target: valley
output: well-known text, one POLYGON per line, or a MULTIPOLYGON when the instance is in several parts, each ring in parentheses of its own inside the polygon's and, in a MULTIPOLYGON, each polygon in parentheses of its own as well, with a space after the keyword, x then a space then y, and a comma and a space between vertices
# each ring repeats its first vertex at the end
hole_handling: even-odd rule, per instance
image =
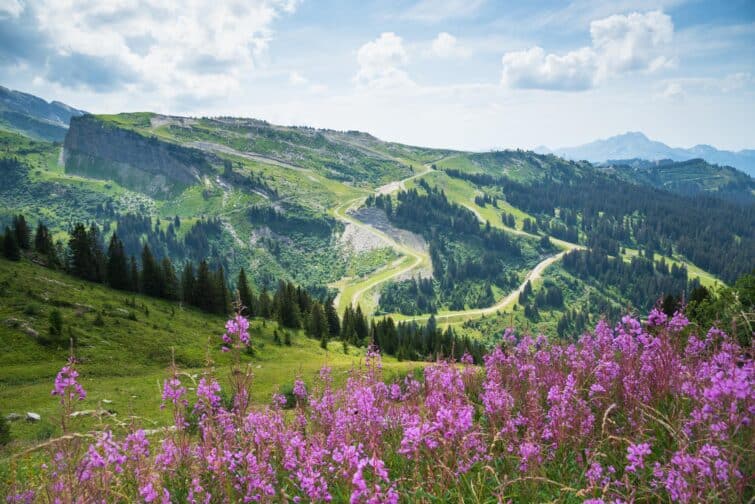
MULTIPOLYGON (((433 314, 436 322, 464 331, 462 322, 521 309, 518 299, 527 283, 541 288, 544 271, 573 250, 582 250, 596 245, 589 231, 574 232, 581 219, 579 209, 554 209, 552 218, 516 200, 506 187, 537 186, 548 180, 572 182, 586 176, 597 176, 607 184, 637 184, 585 163, 576 163, 526 152, 469 153, 414 147, 383 142, 363 133, 274 126, 261 121, 232 118, 184 118, 140 113, 74 118, 71 132, 60 147, 5 133, 6 150, 21 156, 28 169, 22 190, 37 194, 47 191, 41 200, 19 199, 18 186, 8 187, 5 217, 23 211, 31 220, 44 219, 61 238, 72 218, 93 220, 106 230, 117 230, 119 217, 131 212, 153 219, 163 234, 168 221, 180 217, 183 226, 172 230, 179 241, 203 219, 218 219, 220 225, 202 249, 233 278, 242 265, 249 271, 255 289, 272 289, 279 278, 291 280, 334 298, 338 312, 359 304, 365 313, 407 321, 426 322, 433 314), (412 191, 421 195, 438 190, 445 199, 438 211, 468 213, 471 235, 456 235, 454 218, 441 222, 431 236, 411 221, 395 222, 381 209, 370 209, 369 200, 390 198, 395 206, 412 191), (471 252, 497 255, 506 276, 493 278, 491 271, 465 283, 451 297, 437 298, 442 278, 436 277, 439 265, 466 261, 474 271, 471 252), (431 282, 436 293, 426 291, 427 307, 399 308, 391 299, 404 304, 402 290, 418 280, 431 282), (348 226, 353 226, 358 246, 340 239, 348 226), (151 174, 133 167, 145 163, 157 171, 151 174), (70 208, 65 200, 93 202, 70 208), (485 243, 507 243, 502 250, 485 243), (53 193, 66 196, 49 199, 53 193), (475 221, 482 231, 473 230, 475 221)), ((700 267, 669 243, 653 250, 653 261, 684 267, 689 279, 712 289, 722 277, 700 267)), ((634 238, 619 238, 621 253, 607 252, 628 263, 646 252, 634 238)), ((156 242, 157 254, 179 262, 194 253, 175 254, 156 242)), ((611 301, 617 307, 627 301, 623 293, 614 291, 611 301)), ((695 178, 706 177, 697 164, 695 178)))
MULTIPOLYGON (((686 359, 705 368, 707 361, 696 360, 693 333, 715 325, 730 331, 730 347, 751 345, 755 249, 755 187, 748 175, 699 161, 599 165, 525 151, 464 152, 387 143, 366 133, 271 125, 254 119, 172 117, 147 112, 110 115, 74 115, 61 143, 0 124, 0 337, 0 401, 7 439, 0 448, 0 492, 38 472, 36 459, 47 446, 113 434, 162 440, 155 457, 165 457, 174 438, 198 447, 202 436, 233 417, 233 436, 272 421, 290 439, 327 439, 355 418, 352 432, 379 425, 434 386, 449 401, 427 425, 445 425, 445 412, 461 407, 449 424, 475 426, 498 418, 488 413, 489 394, 516 389, 525 369, 558 378, 559 385, 532 384, 539 404, 551 404, 563 381, 567 390, 576 370, 595 368, 594 354, 644 378, 637 354, 597 346, 610 341, 673 350, 652 362, 686 359), (73 395, 50 398, 50 378, 58 373, 53 388, 73 395), (507 379, 499 373, 507 358, 516 363, 507 379), (689 338, 682 348, 677 332, 689 325, 689 338)), ((401 412, 402 445, 390 446, 389 463, 404 464, 406 436, 417 430, 415 416, 433 410, 436 397, 401 412)), ((487 446, 502 473, 524 470, 506 466, 493 435, 487 446)), ((473 455, 468 468, 486 489, 490 486, 473 455)), ((465 442, 448 452, 450 461, 469 451, 465 442)), ((291 478, 278 486, 302 493, 291 478)), ((169 481, 163 485, 179 496, 183 490, 169 481)), ((613 407, 591 398, 608 415, 613 407)), ((366 434, 360 443, 386 439, 366 434)))

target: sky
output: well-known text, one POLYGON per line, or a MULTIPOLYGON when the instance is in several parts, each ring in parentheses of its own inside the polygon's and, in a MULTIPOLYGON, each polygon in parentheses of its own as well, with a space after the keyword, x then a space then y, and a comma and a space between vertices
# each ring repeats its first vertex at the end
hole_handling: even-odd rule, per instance
POLYGON ((626 0, 604 1, 580 0, 535 1, 521 0, 187 0, 0 0, 0 84, 95 113, 142 111, 195 116, 232 115, 264 119, 273 123, 367 131, 383 139, 418 145, 475 150, 569 146, 636 130, 673 146, 686 147, 703 143, 726 149, 755 148, 755 0, 626 0))

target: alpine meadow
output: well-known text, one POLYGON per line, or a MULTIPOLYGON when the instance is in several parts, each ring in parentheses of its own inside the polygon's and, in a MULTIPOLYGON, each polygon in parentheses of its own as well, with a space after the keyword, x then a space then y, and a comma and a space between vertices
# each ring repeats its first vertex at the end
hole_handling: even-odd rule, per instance
POLYGON ((653 2, 438 0, 376 1, 252 0, 124 2, 0 0, 0 498, 8 504, 169 503, 656 503, 749 503, 755 501, 755 11, 750 0, 653 2))

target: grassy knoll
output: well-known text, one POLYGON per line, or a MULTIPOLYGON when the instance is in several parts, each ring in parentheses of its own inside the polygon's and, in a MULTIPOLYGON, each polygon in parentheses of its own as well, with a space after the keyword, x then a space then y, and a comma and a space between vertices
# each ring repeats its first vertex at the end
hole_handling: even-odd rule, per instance
MULTIPOLYGON (((654 256, 654 261, 659 261, 663 258, 670 267, 675 264, 678 266, 686 266, 689 278, 697 278, 703 286, 708 288, 723 284, 723 282, 714 275, 702 269, 688 261, 682 257, 671 257, 655 253, 654 256)), ((630 262, 632 257, 639 255, 639 251, 631 248, 624 248, 622 259, 630 262)))
MULTIPOLYGON (((63 319, 63 340, 73 336, 83 384, 90 394, 78 409, 107 409, 117 415, 103 420, 108 423, 127 420, 130 415, 136 415, 145 426, 162 425, 170 419, 159 410, 159 389, 173 355, 178 366, 189 374, 196 375, 201 373, 208 358, 216 366, 222 384, 227 377, 228 354, 221 352, 219 343, 225 319, 168 302, 122 292, 78 280, 24 261, 15 263, 0 259, 0 342, 4 351, 0 355, 0 414, 35 412, 43 416, 40 423, 13 422, 11 428, 13 442, 9 450, 14 451, 57 434, 59 429, 58 403, 50 394, 53 378, 66 359, 69 351, 67 343, 41 345, 39 340, 48 336, 50 312, 59 310, 63 319)), ((255 378, 253 396, 256 401, 267 402, 277 387, 292 383, 298 374, 308 383, 324 364, 333 367, 335 380, 342 380, 347 370, 362 361, 364 349, 351 348, 345 356, 340 342, 331 342, 327 351, 298 331, 291 331, 292 346, 279 345, 274 342, 273 331, 278 330, 283 340, 283 331, 272 321, 253 320, 251 332, 255 353, 244 357, 254 368, 255 378)), ((403 374, 420 365, 385 357, 384 362, 388 377, 403 374)), ((96 426, 93 417, 78 418, 76 424, 82 431, 96 426)))
MULTIPOLYGON (((512 206, 504 200, 498 200, 498 209, 489 204, 484 207, 477 205, 474 200, 476 195, 482 194, 473 184, 465 180, 451 177, 439 170, 428 174, 424 178, 431 186, 442 188, 449 200, 464 206, 477 214, 483 220, 487 220, 495 227, 512 230, 502 223, 501 216, 503 212, 514 215, 516 219, 516 229, 521 230, 525 218, 535 219, 534 217, 519 209, 512 206)), ((407 188, 415 187, 416 183, 412 181, 407 183, 407 188)))

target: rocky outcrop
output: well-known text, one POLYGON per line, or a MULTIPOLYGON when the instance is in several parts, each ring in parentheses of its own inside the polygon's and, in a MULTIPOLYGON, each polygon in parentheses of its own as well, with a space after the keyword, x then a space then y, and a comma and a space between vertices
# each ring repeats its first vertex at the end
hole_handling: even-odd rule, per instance
POLYGON ((64 143, 63 160, 66 172, 104 180, 112 180, 125 187, 159 198, 166 198, 176 194, 189 186, 200 182, 202 175, 213 171, 206 154, 201 151, 166 142, 125 129, 91 115, 72 118, 64 143))

